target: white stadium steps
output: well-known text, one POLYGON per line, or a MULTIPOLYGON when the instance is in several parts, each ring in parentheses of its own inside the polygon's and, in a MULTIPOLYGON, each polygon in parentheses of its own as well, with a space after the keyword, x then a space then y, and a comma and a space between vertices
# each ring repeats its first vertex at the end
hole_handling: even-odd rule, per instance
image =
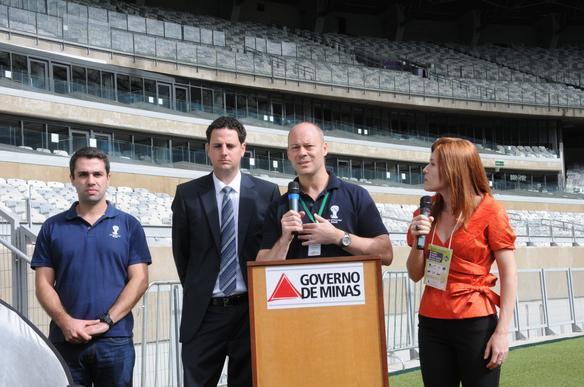
MULTIPOLYGON (((75 190, 69 183, 33 180, 13 179, 0 179, 0 203, 6 208, 19 217, 22 222, 28 222, 29 211, 32 224, 40 224, 53 215, 69 208, 77 197, 75 190)), ((510 221, 518 236, 518 245, 554 244, 561 245, 584 244, 584 214, 576 212, 508 210, 510 221)), ((151 192, 144 188, 135 188, 124 186, 114 187, 110 185, 106 197, 120 209, 133 215, 145 226, 170 227, 172 218, 171 205, 173 197, 165 193, 151 192)), ((385 225, 396 245, 405 245, 405 234, 416 206, 390 203, 378 203, 377 205, 385 225)))

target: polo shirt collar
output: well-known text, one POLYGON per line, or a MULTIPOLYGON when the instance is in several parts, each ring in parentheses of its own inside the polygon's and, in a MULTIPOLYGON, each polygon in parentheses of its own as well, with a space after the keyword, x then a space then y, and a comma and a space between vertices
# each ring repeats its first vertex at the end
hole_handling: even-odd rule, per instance
MULTIPOLYGON (((332 170, 332 169, 327 168, 326 170, 329 177, 327 185, 324 190, 324 191, 319 194, 319 197, 323 195, 327 192, 332 190, 340 188, 341 184, 341 180, 336 176, 332 170)), ((299 177, 296 177, 294 180, 299 183, 299 177)), ((304 192, 300 192, 305 195, 304 192)))
POLYGON ((329 180, 325 191, 329 191, 333 189, 337 189, 340 188, 341 182, 339 178, 335 175, 331 169, 327 169, 327 173, 329 174, 329 180))
MULTIPOLYGON (((115 217, 118 213, 119 212, 113 204, 106 200, 107 204, 107 208, 105 214, 101 217, 104 218, 111 218, 115 217)), ((72 205, 66 213, 64 217, 68 220, 72 220, 76 218, 80 218, 76 210, 76 206, 77 206, 79 202, 77 201, 72 204, 72 205)))

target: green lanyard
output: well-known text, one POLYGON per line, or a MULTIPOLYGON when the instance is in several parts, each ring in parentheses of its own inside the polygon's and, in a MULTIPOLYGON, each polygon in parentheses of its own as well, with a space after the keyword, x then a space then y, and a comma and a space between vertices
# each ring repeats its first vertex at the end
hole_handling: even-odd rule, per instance
MULTIPOLYGON (((314 217, 311 213, 304 201, 300 197, 300 202, 306 214, 310 220, 314 223, 318 223, 314 217)), ((322 216, 323 211, 330 192, 329 190, 324 197, 323 201, 321 204, 318 214, 320 216, 322 216)))

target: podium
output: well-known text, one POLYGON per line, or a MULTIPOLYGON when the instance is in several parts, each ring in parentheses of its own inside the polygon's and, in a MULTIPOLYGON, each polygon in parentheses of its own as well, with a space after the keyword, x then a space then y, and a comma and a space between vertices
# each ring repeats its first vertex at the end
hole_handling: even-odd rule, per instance
POLYGON ((248 287, 250 302, 250 317, 253 381, 255 387, 364 386, 370 387, 388 386, 387 360, 381 280, 381 258, 368 256, 352 256, 348 257, 298 259, 279 261, 248 262, 248 287))

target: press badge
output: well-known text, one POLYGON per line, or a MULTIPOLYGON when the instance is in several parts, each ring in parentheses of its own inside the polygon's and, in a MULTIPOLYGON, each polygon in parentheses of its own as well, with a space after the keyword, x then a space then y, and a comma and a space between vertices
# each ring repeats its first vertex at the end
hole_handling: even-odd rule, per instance
POLYGON ((320 256, 321 254, 321 244, 315 244, 313 245, 309 245, 308 248, 308 256, 311 257, 316 256, 320 256))
POLYGON ((428 247, 428 256, 426 260, 424 279, 424 284, 440 290, 445 290, 447 283, 450 266, 453 250, 448 248, 430 244, 428 247))

